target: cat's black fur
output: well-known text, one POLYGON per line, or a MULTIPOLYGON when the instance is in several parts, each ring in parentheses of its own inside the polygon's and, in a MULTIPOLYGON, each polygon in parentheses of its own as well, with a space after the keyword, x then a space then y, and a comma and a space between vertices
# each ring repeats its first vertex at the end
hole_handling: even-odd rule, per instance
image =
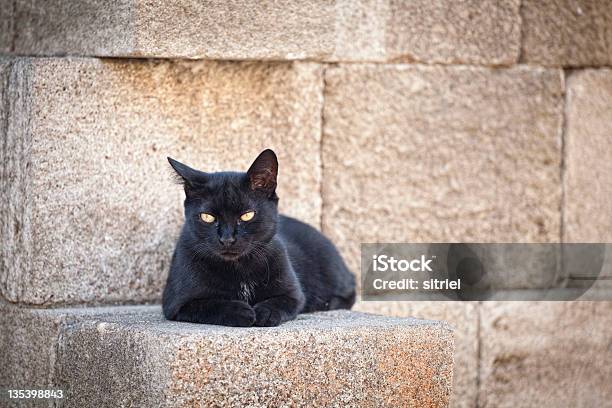
POLYGON ((168 158, 185 188, 185 222, 176 246, 163 298, 163 311, 166 318, 172 320, 233 326, 275 326, 294 318, 298 313, 337 309, 351 309, 355 299, 355 280, 332 243, 315 229, 295 219, 278 214, 276 188, 278 165, 276 155, 270 150, 265 150, 257 158, 246 173, 228 172, 204 173, 168 158), (254 219, 242 222, 239 217, 248 211, 255 211, 254 219), (199 216, 204 212, 213 215, 216 220, 207 224, 199 216))

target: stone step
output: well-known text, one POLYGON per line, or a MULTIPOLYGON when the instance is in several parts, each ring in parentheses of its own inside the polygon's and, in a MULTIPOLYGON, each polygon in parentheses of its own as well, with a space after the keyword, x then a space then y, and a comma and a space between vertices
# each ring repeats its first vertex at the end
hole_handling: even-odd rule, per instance
POLYGON ((408 2, 369 0, 323 0, 262 2, 255 0, 186 0, 166 2, 158 1, 120 0, 109 7, 106 3, 93 0, 70 2, 59 0, 3 1, 0 24, 4 29, 0 34, 0 50, 25 55, 63 55, 129 57, 282 60, 304 59, 336 61, 391 61, 402 60, 441 63, 465 63, 489 65, 511 64, 518 59, 520 44, 520 0, 449 2, 443 5, 427 0, 413 0, 408 2))
POLYGON ((445 322, 379 316, 349 311, 339 311, 302 315, 295 320, 274 328, 235 328, 164 321, 159 306, 134 306, 72 309, 24 309, 0 304, 0 347, 10 352, 0 354, 0 388, 47 387, 65 390, 64 406, 264 406, 416 406, 439 407, 447 406, 451 390, 454 345, 452 329, 445 322))

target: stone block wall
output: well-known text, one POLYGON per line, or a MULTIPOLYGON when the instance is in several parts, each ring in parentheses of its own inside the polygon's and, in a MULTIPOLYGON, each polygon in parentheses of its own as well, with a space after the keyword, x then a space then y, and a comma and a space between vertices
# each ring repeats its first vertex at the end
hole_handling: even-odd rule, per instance
MULTIPOLYGON (((0 294, 4 302, 47 307, 158 302, 181 219, 181 190, 171 182, 166 155, 205 170, 245 169, 260 150, 269 146, 279 154, 281 210, 321 228, 338 246, 357 274, 360 241, 612 242, 612 7, 608 0, 518 0, 449 2, 376 0, 326 0, 262 2, 243 0, 205 2, 190 0, 174 2, 122 0, 108 7, 94 0, 80 2, 0 0, 0 172, 0 294)), ((467 303, 463 304, 360 302, 358 310, 448 320, 457 327, 453 407, 531 405, 610 406, 612 369, 602 362, 612 359, 609 303, 467 303)), ((516 282, 518 288, 529 289, 529 282, 516 282)))
POLYGON ((273 147, 281 160, 280 194, 285 212, 318 226, 321 215, 321 175, 320 152, 323 67, 309 63, 231 63, 211 61, 131 61, 85 58, 16 58, 5 64, 8 76, 4 110, 7 116, 2 148, 2 229, 3 245, 1 293, 6 300, 37 305, 158 301, 182 218, 182 188, 173 184, 167 155, 209 172, 233 169, 245 171, 261 150, 273 147))

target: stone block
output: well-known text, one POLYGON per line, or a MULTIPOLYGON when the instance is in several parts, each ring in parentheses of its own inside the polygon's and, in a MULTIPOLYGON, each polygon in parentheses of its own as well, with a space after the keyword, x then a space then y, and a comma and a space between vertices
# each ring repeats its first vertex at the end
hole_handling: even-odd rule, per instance
MULTIPOLYGON (((159 307, 138 306, 71 309, 36 312, 63 318, 66 323, 44 342, 56 344, 56 352, 43 368, 50 374, 52 386, 66 391, 62 406, 185 406, 189 405, 256 406, 420 406, 447 407, 451 389, 453 358, 453 331, 446 323, 406 318, 385 317, 345 311, 301 315, 295 320, 274 328, 233 328, 164 321, 159 307)), ((8 332, 8 343, 34 344, 32 338, 44 338, 34 330, 39 325, 20 319, 27 337, 8 332)), ((34 378, 39 367, 10 360, 7 372, 19 371, 23 378, 34 378)), ((22 360, 26 361, 41 354, 39 350, 23 348, 22 360)))
POLYGON ((12 51, 14 35, 14 16, 15 2, 11 1, 2 1, 0 4, 0 54, 7 54, 12 51))
POLYGON ((510 65, 518 60, 520 45, 520 16, 519 11, 520 1, 516 0, 477 0, 442 2, 423 0, 412 1, 390 0, 389 5, 390 11, 386 34, 386 46, 387 58, 396 61, 453 64, 510 65))
POLYGON ((445 302, 423 301, 416 302, 396 301, 361 301, 356 303, 353 310, 371 313, 400 317, 412 317, 447 321, 454 328, 455 342, 454 367, 452 393, 449 405, 454 408, 471 408, 476 406, 478 390, 478 319, 479 319, 477 302, 445 302))
POLYGON ((327 68, 322 149, 323 171, 323 229, 337 244, 355 271, 359 265, 359 244, 371 242, 560 242, 561 194, 560 180, 563 80, 560 70, 526 67, 501 69, 432 66, 353 64, 327 68))
MULTIPOLYGON (((37 309, 23 308, 0 302, 0 364, 3 368, 0 372, 0 389, 39 389, 52 388, 57 385, 56 369, 58 365, 58 348, 61 338, 66 331, 73 329, 80 323, 98 319, 123 319, 136 313, 145 313, 158 312, 159 306, 85 308, 77 309, 37 309)), ((24 406, 24 401, 20 400, 14 405, 19 407, 24 406)), ((31 401, 32 405, 39 406, 35 401, 31 401)))
POLYGON ((569 66, 574 67, 608 65, 612 64, 612 12, 609 0, 553 0, 549 1, 533 0, 526 0, 522 2, 521 11, 523 31, 522 62, 551 66, 569 66))
POLYGON ((272 147, 280 157, 279 188, 280 210, 318 226, 320 219, 320 151, 322 95, 322 70, 318 65, 307 63, 255 63, 187 62, 45 58, 14 60, 3 102, 9 125, 3 128, 0 228, 3 243, 0 267, 0 291, 8 301, 35 304, 61 304, 153 301, 159 299, 182 218, 182 189, 173 183, 166 155, 206 171, 235 170, 245 171, 261 150, 272 147))
POLYGON ((588 70, 574 72, 567 78, 567 115, 565 149, 565 167, 564 188, 565 192, 564 221, 564 242, 612 242, 612 185, 610 181, 612 177, 612 104, 612 69, 588 70))
POLYGON ((15 51, 20 54, 69 55, 112 57, 196 58, 235 60, 254 59, 280 60, 315 59, 331 53, 334 47, 334 4, 327 0, 263 2, 252 0, 213 1, 183 0, 169 2, 156 0, 122 0, 109 7, 105 3, 93 0, 70 3, 61 0, 17 1, 19 30, 15 40, 15 51))
POLYGON ((244 60, 394 61, 398 60, 450 64, 508 65, 517 61, 520 47, 520 27, 519 0, 485 1, 474 0, 444 3, 425 1, 325 0, 261 2, 252 0, 210 1, 184 0, 169 2, 154 0, 120 0, 110 7, 98 1, 88 0, 70 4, 60 0, 15 1, 16 34, 2 39, 2 46, 14 44, 15 53, 26 55, 64 55, 116 57, 178 58, 244 60))
POLYGON ((610 384, 612 369, 609 363, 612 359, 612 302, 486 302, 481 305, 481 351, 479 407, 547 406, 588 406, 609 407, 612 400, 612 388, 610 384))

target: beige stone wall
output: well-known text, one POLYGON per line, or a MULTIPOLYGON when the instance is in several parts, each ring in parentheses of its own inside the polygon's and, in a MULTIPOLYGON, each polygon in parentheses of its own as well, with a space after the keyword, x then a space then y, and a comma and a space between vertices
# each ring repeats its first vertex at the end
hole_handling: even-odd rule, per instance
POLYGON ((359 242, 559 242, 561 194, 560 174, 563 109, 563 78, 560 70, 523 67, 504 69, 458 66, 369 65, 351 64, 326 69, 323 139, 322 147, 324 208, 322 228, 339 246, 353 268, 359 269, 359 242))
POLYGON ((609 362, 612 357, 612 302, 484 302, 480 309, 480 370, 479 405, 485 407, 545 406, 566 407, 609 407, 612 400, 612 388, 610 384, 612 369, 609 362))
POLYGON ((321 66, 305 63, 148 62, 80 59, 19 59, 12 62, 7 93, 9 122, 2 147, 2 238, 2 296, 9 301, 33 304, 62 304, 158 301, 182 218, 182 189, 173 183, 166 155, 207 171, 234 170, 245 171, 260 151, 267 147, 277 150, 281 164, 280 185, 281 209, 318 227, 321 214, 320 184, 321 176, 320 152, 323 71, 321 66))
MULTIPOLYGON (((322 0, 273 2, 263 7, 257 1, 179 2, 123 0, 108 8, 97 2, 0 1, 0 117, 0 237, 0 293, 2 300, 25 305, 55 306, 158 302, 181 218, 181 191, 171 181, 166 155, 206 170, 245 169, 260 150, 268 146, 279 153, 281 209, 322 229, 336 243, 354 271, 358 272, 358 243, 367 241, 610 242, 612 227, 612 8, 608 0, 525 0, 438 2, 426 1, 322 0)), ((612 357, 609 303, 437 303, 360 302, 359 310, 395 315, 447 320, 455 326, 457 340, 452 406, 612 406, 609 363, 612 357)), ((597 286, 610 288, 611 270, 597 286)), ((529 288, 530 282, 517 275, 516 286, 529 288)))

